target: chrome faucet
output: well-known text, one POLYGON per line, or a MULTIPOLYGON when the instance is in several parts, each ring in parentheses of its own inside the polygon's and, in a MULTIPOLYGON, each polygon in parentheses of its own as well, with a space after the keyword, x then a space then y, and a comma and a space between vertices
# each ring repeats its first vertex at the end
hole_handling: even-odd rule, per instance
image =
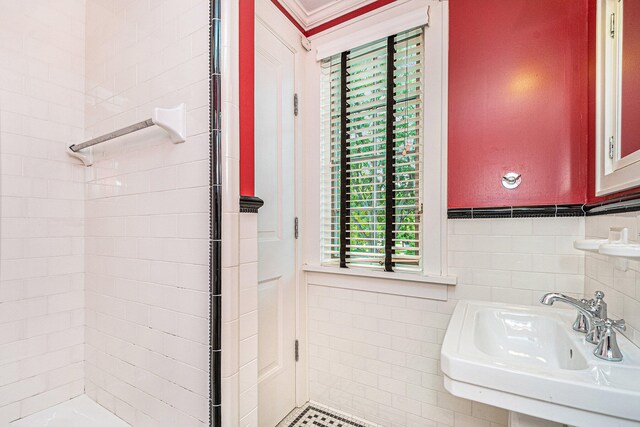
MULTIPOLYGON (((576 331, 588 334, 586 340, 591 343, 595 344, 599 343, 602 334, 603 326, 598 324, 591 331, 587 331, 585 315, 583 313, 579 312, 572 328, 576 331)), ((586 300, 588 299, 580 299, 581 302, 590 306, 592 313, 596 319, 607 319, 607 304, 603 301, 604 293, 601 291, 596 291, 594 299, 586 300)))
POLYGON ((540 301, 543 304, 551 306, 557 301, 571 305, 580 312, 573 325, 574 330, 587 334, 585 338, 586 341, 597 345, 593 353, 599 358, 610 361, 621 361, 623 357, 618 346, 615 328, 622 331, 626 329, 624 320, 613 321, 607 317, 607 304, 603 301, 604 293, 598 290, 595 294, 595 299, 589 300, 582 299, 580 300, 558 293, 548 293, 543 296, 540 301))
POLYGON ((547 293, 542 297, 540 301, 542 304, 551 306, 556 302, 562 302, 571 305, 579 311, 578 319, 574 323, 574 330, 577 322, 583 323, 586 328, 586 333, 591 333, 595 327, 594 323, 595 313, 593 306, 588 302, 582 302, 585 300, 580 300, 558 293, 547 293))

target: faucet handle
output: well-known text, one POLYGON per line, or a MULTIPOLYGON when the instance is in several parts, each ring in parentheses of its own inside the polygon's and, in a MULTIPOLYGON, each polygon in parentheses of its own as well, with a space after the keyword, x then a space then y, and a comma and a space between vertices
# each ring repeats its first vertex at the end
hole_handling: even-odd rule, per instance
POLYGON ((612 321, 612 326, 621 331, 626 331, 626 323, 624 319, 620 319, 618 320, 612 321))
POLYGON ((627 330, 627 322, 623 319, 617 320, 613 320, 608 318, 606 319, 593 319, 593 325, 601 329, 600 335, 602 336, 608 331, 613 331, 613 327, 614 328, 622 332, 627 330))
POLYGON ((593 328, 588 334, 587 332, 586 341, 592 344, 598 345, 602 339, 606 335, 607 331, 612 331, 612 328, 616 328, 622 330, 626 329, 624 320, 619 321, 615 321, 611 319, 604 317, 599 317, 599 313, 597 313, 592 322, 593 328))
POLYGON ((593 319, 593 325, 604 328, 606 332, 606 330, 611 330, 613 327, 621 331, 626 331, 626 322, 624 319, 614 320, 608 318, 605 319, 593 319))
MULTIPOLYGON (((602 307, 606 307, 606 302, 604 302, 604 298, 605 294, 601 291, 596 291, 594 294, 594 298, 590 300, 589 301, 590 305, 593 307, 594 311, 598 311, 602 307)), ((600 318, 606 318, 606 316, 600 316, 600 318)))
POLYGON ((602 328, 599 341, 593 353, 597 357, 609 361, 622 361, 623 356, 617 343, 617 337, 614 328, 621 331, 626 330, 626 325, 624 319, 617 320, 608 319, 594 319, 594 325, 598 326, 602 328))
POLYGON ((606 319, 608 316, 607 304, 604 300, 605 294, 601 291, 596 291, 594 295, 595 298, 592 305, 596 317, 602 319, 606 319))

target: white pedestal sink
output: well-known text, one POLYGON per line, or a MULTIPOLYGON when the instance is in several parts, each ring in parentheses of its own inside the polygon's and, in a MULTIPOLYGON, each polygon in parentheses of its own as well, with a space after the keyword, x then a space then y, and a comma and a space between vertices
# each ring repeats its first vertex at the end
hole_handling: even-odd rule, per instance
POLYGON ((594 346, 584 341, 585 335, 573 331, 571 327, 577 311, 545 307, 534 307, 482 302, 460 301, 456 307, 445 336, 441 357, 445 388, 454 395, 529 415, 575 426, 594 426, 621 427, 640 426, 640 349, 619 333, 618 342, 624 357, 623 362, 609 362, 596 358, 592 353, 594 346))

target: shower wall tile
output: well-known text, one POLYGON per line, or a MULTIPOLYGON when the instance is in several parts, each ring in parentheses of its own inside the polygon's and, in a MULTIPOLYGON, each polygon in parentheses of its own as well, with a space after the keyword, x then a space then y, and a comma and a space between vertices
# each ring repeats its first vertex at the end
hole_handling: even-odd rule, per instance
POLYGON ((38 8, 31 2, 2 2, 0 41, 0 426, 81 394, 84 388, 84 256, 84 168, 64 153, 68 144, 83 139, 84 117, 84 33, 85 1, 72 2, 38 2, 38 8))
POLYGON ((209 1, 160 1, 136 0, 121 2, 87 1, 87 28, 91 28, 86 41, 86 139, 150 118, 153 107, 171 107, 184 102, 187 109, 187 142, 174 145, 160 128, 154 127, 93 147, 95 163, 88 171, 85 210, 86 221, 86 392, 99 403, 133 425, 207 426, 209 418, 209 147, 209 1))

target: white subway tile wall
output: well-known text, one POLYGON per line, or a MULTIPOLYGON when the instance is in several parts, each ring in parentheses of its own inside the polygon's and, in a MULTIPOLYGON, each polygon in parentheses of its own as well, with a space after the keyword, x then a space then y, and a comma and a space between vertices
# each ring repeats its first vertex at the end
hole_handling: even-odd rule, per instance
MULTIPOLYGON (((241 213, 240 218, 240 246, 239 283, 239 348, 238 355, 239 389, 239 413, 242 426, 258 426, 258 286, 258 256, 256 251, 242 249, 251 246, 257 248, 257 237, 258 233, 257 214, 253 213, 241 213)), ((232 357, 226 355, 222 357, 232 357)))
POLYGON ((209 0, 162 1, 135 0, 123 2, 88 0, 86 15, 86 139, 150 118, 153 107, 171 107, 184 102, 187 108, 187 142, 173 145, 163 130, 154 127, 93 147, 95 165, 87 170, 86 217, 86 394, 134 426, 204 426, 208 424, 209 372, 209 273, 208 269, 209 237, 209 0))
MULTIPOLYGON (((602 290, 605 294, 605 300, 608 304, 608 317, 615 319, 625 318, 627 325, 627 330, 624 334, 640 346, 640 261, 628 260, 625 272, 625 262, 621 259, 589 252, 586 256, 585 298, 592 298, 595 291, 602 290)), ((586 238, 607 238, 610 227, 626 227, 629 231, 629 242, 634 243, 640 243, 640 239, 638 234, 640 217, 636 211, 631 213, 586 217, 586 238)))
POLYGON ((573 241, 584 236, 585 218, 568 217, 563 218, 476 219, 472 220, 448 220, 448 261, 449 273, 458 276, 458 285, 449 288, 449 297, 456 300, 469 299, 525 304, 536 304, 544 292, 557 291, 581 298, 584 288, 584 253, 573 248, 573 241))
POLYGON ((507 425, 507 414, 504 410, 454 397, 444 390, 439 360, 441 345, 449 319, 458 299, 472 299, 534 305, 545 291, 558 291, 581 297, 584 289, 584 254, 571 248, 573 241, 584 235, 585 218, 526 218, 509 219, 449 220, 448 260, 450 273, 458 276, 458 284, 448 288, 449 301, 439 301, 333 288, 313 285, 309 286, 309 321, 310 399, 384 426, 451 426, 498 427, 507 425))
POLYGON ((239 74, 238 5, 230 0, 222 0, 221 4, 222 102, 223 195, 222 260, 223 269, 222 346, 222 425, 227 426, 258 427, 257 363, 258 350, 257 333, 257 213, 239 213, 239 74))
POLYGON ((0 426, 81 394, 84 387, 84 298, 83 287, 84 257, 84 169, 65 155, 65 147, 83 138, 84 122, 84 34, 85 3, 81 0, 73 2, 40 2, 0 1, 0 34, 0 426))

